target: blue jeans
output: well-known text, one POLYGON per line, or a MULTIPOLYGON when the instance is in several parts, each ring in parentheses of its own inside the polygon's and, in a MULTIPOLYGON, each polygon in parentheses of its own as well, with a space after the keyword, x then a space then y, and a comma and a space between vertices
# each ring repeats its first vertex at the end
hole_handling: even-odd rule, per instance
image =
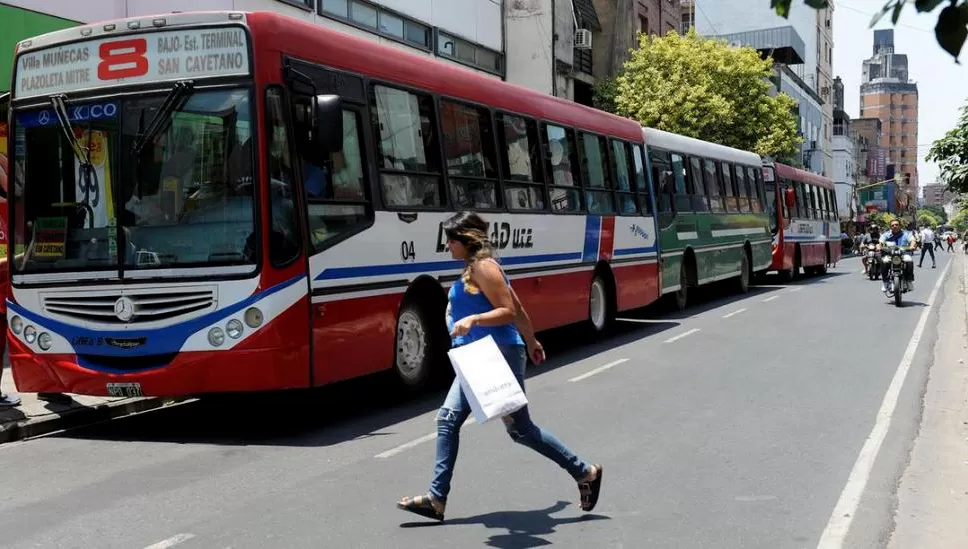
MULTIPOLYGON (((455 379, 442 406, 438 411, 437 418, 436 458, 430 492, 438 501, 445 502, 450 491, 452 478, 458 453, 460 428, 471 413, 471 409, 458 380, 455 379)), ((590 465, 584 462, 551 433, 532 423, 527 406, 505 417, 505 426, 512 440, 530 448, 555 462, 577 480, 586 476, 591 470, 590 465)), ((498 345, 501 351, 521 386, 524 390, 524 374, 527 361, 526 348, 520 345, 498 345)))

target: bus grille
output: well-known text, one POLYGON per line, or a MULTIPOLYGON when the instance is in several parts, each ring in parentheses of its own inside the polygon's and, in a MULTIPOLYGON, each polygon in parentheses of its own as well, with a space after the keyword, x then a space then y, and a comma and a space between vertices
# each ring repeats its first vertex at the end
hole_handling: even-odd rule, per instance
POLYGON ((140 322, 151 322, 189 316, 197 316, 215 309, 217 304, 217 290, 215 286, 187 287, 90 291, 80 295, 73 293, 46 293, 41 296, 43 307, 46 313, 86 321, 111 324, 128 324, 140 322), (121 297, 130 298, 133 304, 133 317, 125 323, 115 314, 115 305, 121 297))

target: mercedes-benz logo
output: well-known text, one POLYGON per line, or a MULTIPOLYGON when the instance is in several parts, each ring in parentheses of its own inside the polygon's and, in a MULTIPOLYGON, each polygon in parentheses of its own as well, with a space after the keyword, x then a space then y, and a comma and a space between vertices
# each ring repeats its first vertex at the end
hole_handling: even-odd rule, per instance
POLYGON ((124 322, 128 322, 134 317, 134 303, 129 297, 121 297, 114 303, 114 312, 118 319, 124 322))
POLYGON ((45 125, 49 123, 50 119, 50 112, 46 110, 43 110, 39 115, 39 122, 41 125, 45 125))

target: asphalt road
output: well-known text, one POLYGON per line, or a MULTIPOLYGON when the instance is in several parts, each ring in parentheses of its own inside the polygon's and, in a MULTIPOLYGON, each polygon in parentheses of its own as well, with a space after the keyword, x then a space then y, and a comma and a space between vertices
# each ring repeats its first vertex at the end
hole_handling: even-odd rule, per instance
POLYGON ((916 430, 937 319, 925 305, 952 256, 941 253, 937 269, 918 269, 917 287, 900 310, 889 304, 875 283, 860 277, 858 259, 843 260, 830 274, 780 286, 771 279, 742 297, 715 297, 681 314, 644 310, 621 322, 618 333, 604 342, 589 342, 574 328, 546 335, 551 362, 532 370, 527 385, 533 418, 589 461, 606 465, 601 502, 592 515, 579 512, 577 487, 566 474, 544 458, 511 442, 500 424, 466 425, 445 524, 433 524, 394 508, 397 498, 425 492, 433 464, 434 413, 443 393, 416 398, 394 395, 383 376, 308 393, 218 398, 191 403, 0 448, 0 546, 101 549, 473 547, 522 548, 547 546, 586 548, 815 548, 825 532, 833 546, 878 547, 890 532, 895 487, 916 430), (922 336, 887 424, 876 418, 914 334, 922 336), (866 469, 854 467, 872 433, 884 426, 886 434, 866 469), (845 493, 849 517, 831 517, 845 493))

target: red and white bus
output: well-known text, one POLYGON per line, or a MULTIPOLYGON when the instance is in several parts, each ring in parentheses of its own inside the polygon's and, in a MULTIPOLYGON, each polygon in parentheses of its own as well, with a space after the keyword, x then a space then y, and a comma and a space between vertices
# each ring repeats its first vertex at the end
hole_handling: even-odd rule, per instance
POLYGON ((653 196, 643 153, 643 131, 635 122, 542 94, 456 66, 272 13, 211 12, 170 14, 85 25, 25 40, 17 48, 12 99, 12 177, 22 178, 11 194, 10 249, 12 291, 7 314, 12 369, 20 391, 123 395, 173 395, 311 387, 394 368, 405 385, 420 387, 437 368, 449 369, 445 353, 450 344, 443 321, 447 290, 462 268, 448 254, 439 224, 458 209, 479 210, 491 223, 491 239, 539 330, 584 321, 597 331, 606 329, 619 311, 651 304, 660 295, 653 196))
POLYGON ((826 274, 829 265, 835 264, 841 258, 840 226, 834 185, 832 180, 814 173, 779 163, 764 162, 763 172, 767 195, 771 206, 771 231, 773 235, 773 260, 769 270, 778 272, 784 279, 798 278, 801 268, 805 274, 826 274))

